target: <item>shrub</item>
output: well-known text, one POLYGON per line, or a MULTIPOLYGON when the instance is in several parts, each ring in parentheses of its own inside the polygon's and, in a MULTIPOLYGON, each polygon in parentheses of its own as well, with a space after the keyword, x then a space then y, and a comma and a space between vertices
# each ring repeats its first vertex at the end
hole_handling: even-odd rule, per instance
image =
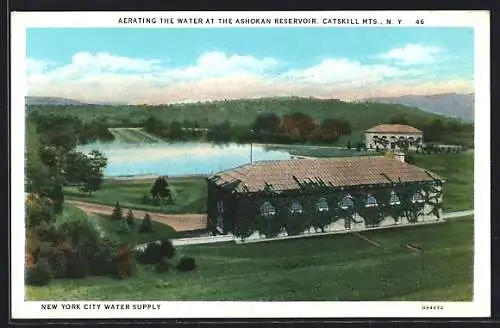
POLYGON ((164 239, 163 241, 162 239, 160 246, 160 250, 161 256, 166 258, 168 259, 172 258, 175 254, 175 248, 170 240, 166 239, 164 239))
POLYGON ((99 276, 110 275, 114 274, 113 259, 118 250, 120 245, 120 241, 116 238, 109 235, 105 235, 102 239, 100 246, 97 252, 90 257, 89 261, 91 273, 99 276))
POLYGON ((116 204, 113 210, 111 217, 112 220, 122 220, 123 218, 123 214, 122 209, 119 203, 120 202, 116 202, 116 204))
POLYGON ((25 281, 27 285, 41 286, 46 285, 50 282, 51 278, 51 272, 49 264, 46 260, 41 260, 36 263, 30 267, 26 268, 25 281))
POLYGON ((196 267, 195 259, 190 257, 182 257, 179 262, 177 266, 177 270, 180 271, 191 271, 195 269, 196 267))
POLYGON ((133 226, 134 222, 134 218, 135 219, 132 211, 129 209, 127 214, 126 219, 127 222, 130 227, 133 226))
POLYGON ((27 197, 26 204, 25 215, 27 227, 33 227, 38 225, 44 222, 48 223, 53 221, 54 217, 54 212, 53 208, 48 199, 44 198, 31 194, 27 197))
POLYGON ((152 222, 150 216, 147 212, 146 215, 145 215, 139 230, 139 233, 149 233, 153 231, 152 222))
POLYGON ((136 267, 133 261, 133 256, 129 244, 125 244, 120 247, 114 259, 116 278, 123 279, 134 276, 136 273, 136 267))
POLYGON ((102 242, 102 238, 100 233, 94 224, 86 220, 79 221, 67 221, 60 225, 58 229, 58 234, 63 238, 68 241, 81 253, 82 257, 88 259, 98 251, 102 242))
POLYGON ((157 263, 156 268, 156 272, 161 273, 168 272, 170 268, 170 264, 166 258, 161 258, 159 262, 157 263))
POLYGON ((148 243, 144 250, 144 251, 139 253, 137 259, 139 263, 144 264, 154 264, 158 262, 161 258, 161 246, 159 243, 153 242, 149 242, 151 243, 148 243))
POLYGON ((43 260, 46 261, 51 269, 52 275, 55 278, 62 278, 66 277, 67 267, 67 258, 73 250, 72 245, 67 242, 61 242, 56 245, 52 244, 46 244, 41 247, 38 254, 39 260, 43 260))
POLYGON ((119 233, 126 233, 130 232, 130 227, 126 219, 122 219, 118 230, 119 233))
POLYGON ((67 258, 66 269, 66 273, 65 278, 76 279, 81 279, 85 277, 90 274, 89 261, 88 259, 83 257, 83 254, 78 254, 80 252, 76 251, 69 254, 67 258))
POLYGON ((162 258, 168 258, 166 259, 172 258, 175 254, 175 249, 170 240, 163 240, 159 242, 150 242, 146 247, 143 252, 139 253, 137 259, 139 263, 144 264, 155 264, 160 262, 162 258))

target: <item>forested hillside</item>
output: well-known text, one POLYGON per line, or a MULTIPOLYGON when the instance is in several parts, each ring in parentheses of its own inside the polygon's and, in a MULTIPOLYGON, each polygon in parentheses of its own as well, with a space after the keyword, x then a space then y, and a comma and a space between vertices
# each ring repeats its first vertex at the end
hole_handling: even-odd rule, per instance
MULTIPOLYGON (((287 125, 291 116, 302 115, 301 122, 307 123, 308 137, 296 141, 311 140, 310 136, 315 130, 321 141, 337 143, 356 142, 362 139, 363 131, 375 125, 383 123, 402 123, 414 126, 424 131, 427 141, 450 143, 472 144, 473 136, 473 125, 463 123, 458 120, 444 117, 417 109, 400 105, 365 102, 352 103, 333 99, 297 98, 264 98, 260 99, 234 100, 149 106, 147 105, 127 105, 113 106, 107 105, 71 106, 27 105, 29 117, 50 115, 61 116, 79 120, 84 124, 97 124, 109 127, 141 127, 166 139, 193 139, 193 137, 179 132, 184 128, 198 128, 216 130, 222 134, 209 137, 214 140, 230 140, 231 131, 250 131, 261 117, 271 113, 287 125), (343 132, 332 139, 325 138, 324 129, 319 131, 312 127, 329 126, 333 120, 348 127, 337 128, 343 132)), ((248 140, 251 136, 242 136, 239 140, 248 140)), ((299 134, 303 134, 304 125, 299 134)), ((284 138, 282 142, 289 142, 284 138)))

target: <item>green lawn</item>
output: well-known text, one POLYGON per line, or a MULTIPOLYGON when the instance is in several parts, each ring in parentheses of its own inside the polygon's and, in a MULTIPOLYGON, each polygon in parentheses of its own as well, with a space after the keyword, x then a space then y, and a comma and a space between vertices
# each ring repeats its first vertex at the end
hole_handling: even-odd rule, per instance
POLYGON ((308 145, 271 145, 265 146, 266 149, 271 150, 275 150, 286 151, 292 155, 298 156, 315 157, 321 158, 326 157, 344 157, 370 155, 374 155, 374 152, 370 151, 356 151, 354 143, 352 150, 343 149, 335 147, 308 145))
POLYGON ((204 213, 206 210, 206 182, 204 178, 200 177, 191 177, 187 178, 171 178, 168 180, 173 194, 175 204, 165 206, 163 210, 158 206, 142 204, 142 195, 149 195, 149 192, 154 183, 154 179, 128 180, 119 180, 107 179, 103 182, 102 189, 90 195, 81 192, 75 187, 65 187, 64 192, 67 199, 79 200, 94 203, 114 206, 118 200, 124 208, 138 209, 152 212, 175 213, 204 213))
POLYGON ((120 233, 119 229, 121 222, 116 220, 111 220, 108 216, 89 215, 89 220, 98 225, 107 233, 118 236, 121 241, 128 243, 133 246, 144 243, 165 239, 179 238, 180 236, 174 229, 167 225, 152 221, 153 229, 152 233, 139 233, 139 228, 142 223, 142 219, 135 219, 132 227, 131 225, 131 231, 127 233, 120 233))
POLYGON ((74 221, 87 220, 87 216, 85 212, 78 208, 72 205, 68 204, 64 204, 63 207, 63 211, 59 214, 56 217, 57 222, 72 221, 74 221))
POLYGON ((436 225, 420 226, 365 232, 365 236, 380 243, 385 247, 377 247, 358 238, 354 234, 321 236, 301 239, 239 245, 228 243, 178 247, 178 253, 195 257, 198 264, 197 270, 189 273, 170 272, 161 274, 155 272, 151 267, 139 265, 138 276, 128 280, 94 277, 78 280, 56 280, 43 287, 26 287, 26 299, 31 300, 186 300, 311 301, 385 301, 394 300, 417 301, 471 301, 473 276, 473 217, 467 217, 436 225), (410 243, 421 247, 424 251, 417 253, 400 246, 410 243))
POLYGON ((415 156, 415 165, 427 169, 448 179, 448 181, 443 188, 443 210, 446 212, 473 209, 474 205, 473 197, 474 197, 474 153, 463 153, 461 154, 433 155, 419 155, 415 156))

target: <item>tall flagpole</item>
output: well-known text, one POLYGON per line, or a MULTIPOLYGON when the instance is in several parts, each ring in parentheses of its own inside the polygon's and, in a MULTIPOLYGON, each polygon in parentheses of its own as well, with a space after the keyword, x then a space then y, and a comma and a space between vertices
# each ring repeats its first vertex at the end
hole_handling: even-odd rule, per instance
POLYGON ((252 128, 250 131, 251 136, 250 145, 250 164, 254 163, 253 162, 253 141, 254 131, 252 128))
POLYGON ((252 165, 253 161, 253 142, 251 142, 250 145, 250 162, 252 165))

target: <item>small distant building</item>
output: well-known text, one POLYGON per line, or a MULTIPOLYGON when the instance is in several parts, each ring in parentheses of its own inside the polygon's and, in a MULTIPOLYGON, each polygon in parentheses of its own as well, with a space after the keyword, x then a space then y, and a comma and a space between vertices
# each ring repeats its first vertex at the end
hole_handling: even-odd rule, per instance
POLYGON ((207 178, 208 193, 207 206, 207 228, 215 233, 230 234, 244 238, 259 236, 270 237, 313 232, 358 229, 397 224, 406 224, 430 220, 440 220, 441 187, 446 180, 433 173, 405 162, 402 153, 395 156, 374 156, 258 161, 221 172, 207 178))
POLYGON ((405 149, 412 150, 420 149, 423 145, 423 132, 420 130, 408 125, 392 124, 380 124, 365 131, 365 139, 366 147, 370 149, 380 149, 403 150, 405 149))

